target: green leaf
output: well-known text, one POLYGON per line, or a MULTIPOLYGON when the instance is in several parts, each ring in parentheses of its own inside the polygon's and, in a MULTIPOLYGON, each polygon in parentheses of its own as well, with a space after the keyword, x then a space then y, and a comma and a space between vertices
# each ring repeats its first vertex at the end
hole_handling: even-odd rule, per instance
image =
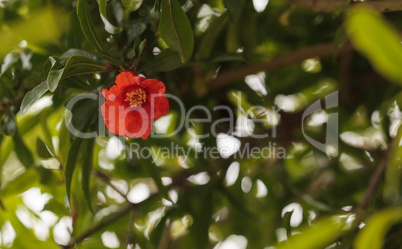
POLYGON ((290 223, 292 215, 293 215, 294 210, 290 210, 292 211, 285 212, 285 214, 283 216, 283 226, 286 228, 287 236, 290 236, 291 234, 292 229, 291 227, 291 223, 290 223))
POLYGON ((357 7, 352 10, 345 23, 347 32, 357 50, 366 56, 376 70, 392 81, 402 84, 402 71, 400 65, 402 65, 402 49, 400 37, 396 29, 391 26, 380 14, 366 7, 357 7))
POLYGON ((300 234, 295 234, 288 240, 278 244, 275 248, 280 249, 317 249, 324 248, 332 243, 341 235, 347 230, 351 228, 346 224, 346 217, 334 216, 327 218, 323 218, 314 222, 313 226, 306 226, 300 230, 300 234))
POLYGON ((48 87, 51 92, 54 92, 56 89, 58 85, 59 81, 60 81, 64 71, 64 67, 63 69, 55 70, 51 70, 49 73, 47 80, 48 87))
POLYGON ((136 53, 136 57, 133 63, 135 64, 133 65, 138 65, 139 61, 140 61, 143 50, 145 47, 146 43, 146 39, 144 39, 138 46, 138 52, 136 53))
POLYGON ((104 69, 104 67, 98 64, 90 58, 80 55, 72 55, 67 61, 64 67, 60 69, 50 71, 47 79, 47 83, 50 91, 54 92, 56 90, 59 83, 61 79, 64 79, 72 76, 84 74, 90 74, 98 72, 104 69))
POLYGON ((180 57, 183 63, 187 62, 191 57, 193 51, 194 43, 193 31, 192 30, 191 25, 185 13, 179 4, 178 0, 162 0, 162 11, 158 29, 160 36, 169 47, 180 55, 180 57))
POLYGON ((63 119, 61 124, 58 136, 59 136, 59 141, 64 141, 60 143, 59 142, 59 147, 58 149, 60 158, 63 164, 66 164, 66 162, 68 159, 68 154, 70 146, 70 134, 67 127, 65 123, 65 120, 63 119))
POLYGON ((229 13, 230 16, 233 21, 235 21, 239 19, 241 15, 243 7, 244 2, 241 0, 224 0, 224 4, 229 13))
POLYGON ((171 71, 178 68, 182 65, 183 65, 179 55, 177 53, 170 49, 166 49, 162 51, 161 51, 150 63, 143 68, 138 71, 142 71, 146 70, 159 71, 163 71, 161 72, 171 71))
POLYGON ((36 149, 39 156, 40 157, 44 159, 48 159, 53 157, 52 156, 49 151, 47 147, 43 141, 39 138, 37 138, 36 145, 36 149))
POLYGON ((127 8, 131 11, 136 11, 142 4, 143 0, 122 0, 122 5, 126 8, 127 8))
POLYGON ((33 186, 39 179, 39 177, 37 171, 33 169, 35 168, 32 168, 28 169, 23 173, 19 175, 15 178, 9 182, 7 184, 4 188, 5 189, 1 192, 2 198, 10 196, 15 196, 20 194, 33 187, 33 186))
POLYGON ((24 166, 27 168, 33 166, 34 162, 34 160, 31 152, 27 147, 22 139, 17 129, 13 135, 14 147, 15 145, 14 149, 16 153, 18 158, 23 165, 24 166))
POLYGON ((41 82, 41 83, 26 94, 21 104, 20 111, 23 114, 25 114, 31 106, 45 94, 49 89, 46 81, 41 82))
POLYGON ((95 114, 97 114, 98 108, 98 103, 95 99, 83 99, 79 101, 74 105, 70 111, 71 111, 72 115, 71 124, 77 131, 84 132, 88 127, 91 121, 95 114))
POLYGON ((77 7, 77 15, 80 22, 81 28, 84 35, 89 42, 99 51, 103 52, 105 50, 104 49, 96 32, 88 10, 88 4, 87 0, 78 0, 77 7))
POLYGON ((9 108, 7 115, 4 119, 3 122, 0 127, 0 133, 10 136, 14 135, 17 127, 16 124, 14 117, 10 109, 9 108))
POLYGON ((81 31, 81 27, 79 21, 76 10, 69 15, 68 20, 66 34, 66 42, 68 47, 81 47, 81 45, 84 39, 85 39, 83 34, 81 31))
POLYGON ((68 157, 65 169, 65 179, 66 191, 68 200, 70 200, 70 196, 71 184, 73 175, 77 160, 78 156, 83 139, 79 138, 76 138, 73 142, 70 148, 68 155, 68 157))
POLYGON ((83 145, 83 153, 82 174, 82 189, 87 203, 90 210, 92 211, 91 199, 90 192, 90 175, 92 170, 93 162, 94 141, 94 139, 90 139, 86 141, 85 141, 83 145))
POLYGON ((401 192, 401 179, 402 173, 401 168, 402 148, 400 145, 402 137, 402 130, 400 127, 397 136, 393 139, 387 162, 383 192, 383 196, 385 201, 389 203, 398 203, 401 199, 400 190, 401 192))
POLYGON ((49 129, 47 122, 49 116, 45 113, 43 113, 40 121, 41 127, 44 137, 45 143, 49 150, 52 155, 56 155, 54 146, 53 144, 52 135, 49 129))
POLYGON ((100 16, 104 24, 105 28, 105 30, 111 34, 116 34, 121 32, 122 30, 122 28, 114 26, 115 25, 111 24, 107 17, 107 13, 106 9, 107 5, 107 0, 100 0, 98 1, 99 7, 100 16))
POLYGON ((397 223, 402 222, 402 207, 395 207, 393 208, 385 209, 375 214, 367 223, 365 227, 361 230, 357 236, 354 244, 356 249, 368 249, 366 248, 374 249, 378 249, 382 248, 384 241, 385 236, 388 230, 392 225, 397 223))

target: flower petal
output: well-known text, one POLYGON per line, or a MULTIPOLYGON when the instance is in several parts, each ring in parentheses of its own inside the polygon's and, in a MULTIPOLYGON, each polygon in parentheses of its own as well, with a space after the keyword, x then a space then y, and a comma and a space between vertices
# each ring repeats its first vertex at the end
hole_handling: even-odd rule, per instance
POLYGON ((154 79, 146 79, 140 83, 140 86, 144 88, 147 88, 150 94, 156 93, 157 94, 161 94, 165 92, 166 90, 164 83, 158 80, 154 79))
POLYGON ((135 108, 137 109, 133 109, 128 112, 125 118, 125 136, 128 137, 142 137, 140 138, 146 139, 149 135, 151 131, 152 127, 152 121, 150 118, 149 114, 144 109, 140 108, 135 108))
POLYGON ((118 85, 123 86, 133 85, 137 83, 135 77, 139 77, 134 72, 130 71, 124 71, 117 75, 115 83, 118 85))
POLYGON ((154 114, 153 112, 153 117, 155 120, 159 118, 161 116, 167 115, 169 111, 169 104, 168 100, 165 95, 160 95, 162 96, 158 96, 154 97, 153 104, 153 108, 154 114))

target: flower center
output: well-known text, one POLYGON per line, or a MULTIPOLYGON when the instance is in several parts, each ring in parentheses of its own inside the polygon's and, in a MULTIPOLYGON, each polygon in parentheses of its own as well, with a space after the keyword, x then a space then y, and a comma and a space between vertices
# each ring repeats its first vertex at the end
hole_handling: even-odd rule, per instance
POLYGON ((124 100, 129 103, 130 107, 136 107, 140 106, 147 101, 146 100, 147 95, 143 88, 138 88, 126 93, 126 97, 124 100))

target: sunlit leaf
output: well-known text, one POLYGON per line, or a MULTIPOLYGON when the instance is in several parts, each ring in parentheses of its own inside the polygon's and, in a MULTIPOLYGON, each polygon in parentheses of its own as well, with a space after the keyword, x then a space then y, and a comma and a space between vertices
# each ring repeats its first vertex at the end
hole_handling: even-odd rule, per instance
POLYGON ((127 8, 131 11, 135 11, 139 8, 141 7, 143 0, 123 0, 121 1, 123 6, 127 8))
POLYGON ((368 248, 373 249, 378 249, 383 248, 384 239, 387 232, 390 228, 394 224, 402 222, 402 207, 395 207, 393 208, 385 209, 373 215, 367 223, 365 227, 361 230, 357 236, 354 244, 356 249, 364 249, 368 248))
POLYGON ((47 83, 47 81, 43 81, 37 86, 26 94, 21 104, 20 111, 23 114, 25 114, 31 106, 45 94, 49 89, 47 83))
POLYGON ((358 7, 353 9, 347 19, 345 25, 348 34, 357 50, 367 57, 375 69, 386 77, 395 82, 402 84, 402 72, 399 67, 402 63, 402 50, 401 39, 396 29, 391 26, 380 14, 371 9, 364 7, 358 7))
POLYGON ((0 57, 13 49, 17 47, 20 41, 24 40, 30 44, 38 46, 55 42, 62 34, 65 26, 66 14, 59 9, 49 7, 42 10, 37 11, 29 15, 29 17, 23 20, 13 22, 9 24, 9 29, 6 30, 2 29, 2 35, 0 39, 0 57))
POLYGON ((36 143, 36 149, 39 157, 44 158, 42 159, 47 159, 52 157, 52 156, 49 152, 44 142, 39 138, 37 138, 36 143))
POLYGON ((350 226, 348 226, 344 217, 332 216, 334 217, 325 218, 315 221, 313 226, 307 226, 300 229, 300 234, 295 234, 288 240, 278 244, 276 247, 278 249, 289 249, 293 248, 304 249, 319 249, 324 248, 329 245, 333 243, 338 237, 347 231, 350 226))
POLYGON ((31 168, 16 177, 16 178, 9 182, 7 184, 2 192, 2 197, 6 197, 16 195, 22 194, 24 192, 34 186, 34 185, 38 180, 39 178, 37 172, 33 169, 35 168, 31 168))

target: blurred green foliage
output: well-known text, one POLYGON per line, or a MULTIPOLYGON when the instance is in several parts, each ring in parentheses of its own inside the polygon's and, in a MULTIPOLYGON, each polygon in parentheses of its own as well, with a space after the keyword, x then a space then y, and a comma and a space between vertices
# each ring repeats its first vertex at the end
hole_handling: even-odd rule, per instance
MULTIPOLYGON (((332 13, 320 13, 298 7, 285 0, 270 0, 266 7, 259 6, 269 1, 199 0, 90 0, 60 1, 9 0, 0 2, 0 248, 175 248, 215 249, 274 248, 400 248, 402 244, 401 147, 402 102, 401 81, 402 77, 401 12, 381 13, 365 5, 353 6, 346 4, 332 13), (218 133, 230 133, 230 143, 252 148, 263 148, 273 143, 287 152, 283 158, 241 158, 234 156, 202 157, 197 151, 199 143, 208 148, 217 148, 219 140, 213 136, 193 140, 192 134, 202 134, 212 129, 209 123, 195 122, 188 128, 166 138, 128 139, 111 135, 88 139, 76 138, 65 125, 71 121, 81 131, 105 131, 97 101, 87 99, 79 102, 68 112, 65 107, 70 99, 81 94, 96 94, 113 85, 116 75, 123 70, 132 70, 165 83, 167 92, 179 98, 187 111, 200 104, 211 110, 211 120, 227 119, 214 127, 218 133), (334 112, 339 113, 339 147, 323 153, 306 141, 302 129, 302 113, 310 105, 339 89, 339 106, 334 110, 323 110, 304 121, 306 135, 319 141, 325 141, 327 117, 334 112), (242 135, 240 130, 230 130, 229 121, 239 124, 248 123, 256 134, 276 132, 276 136, 258 139, 242 135), (191 151, 188 157, 178 156, 166 158, 157 153, 159 149, 177 145, 191 151), (152 150, 152 158, 134 156, 116 147, 133 144, 152 150), (208 82, 231 69, 235 77, 229 84, 211 86, 208 82), (260 69, 261 73, 237 78, 235 72, 247 67, 260 69), (218 105, 228 106, 235 115, 230 115, 225 109, 213 110, 218 105), (276 65, 266 70, 260 63, 270 61, 276 65), (306 51, 301 60, 295 50, 306 51), (321 50, 309 49, 319 44, 321 50), (276 58, 285 55, 286 60, 276 58)), ((155 133, 169 133, 177 129, 183 116, 179 105, 171 100, 169 115, 155 122, 155 133)), ((205 113, 195 111, 190 118, 205 118, 205 113)))

